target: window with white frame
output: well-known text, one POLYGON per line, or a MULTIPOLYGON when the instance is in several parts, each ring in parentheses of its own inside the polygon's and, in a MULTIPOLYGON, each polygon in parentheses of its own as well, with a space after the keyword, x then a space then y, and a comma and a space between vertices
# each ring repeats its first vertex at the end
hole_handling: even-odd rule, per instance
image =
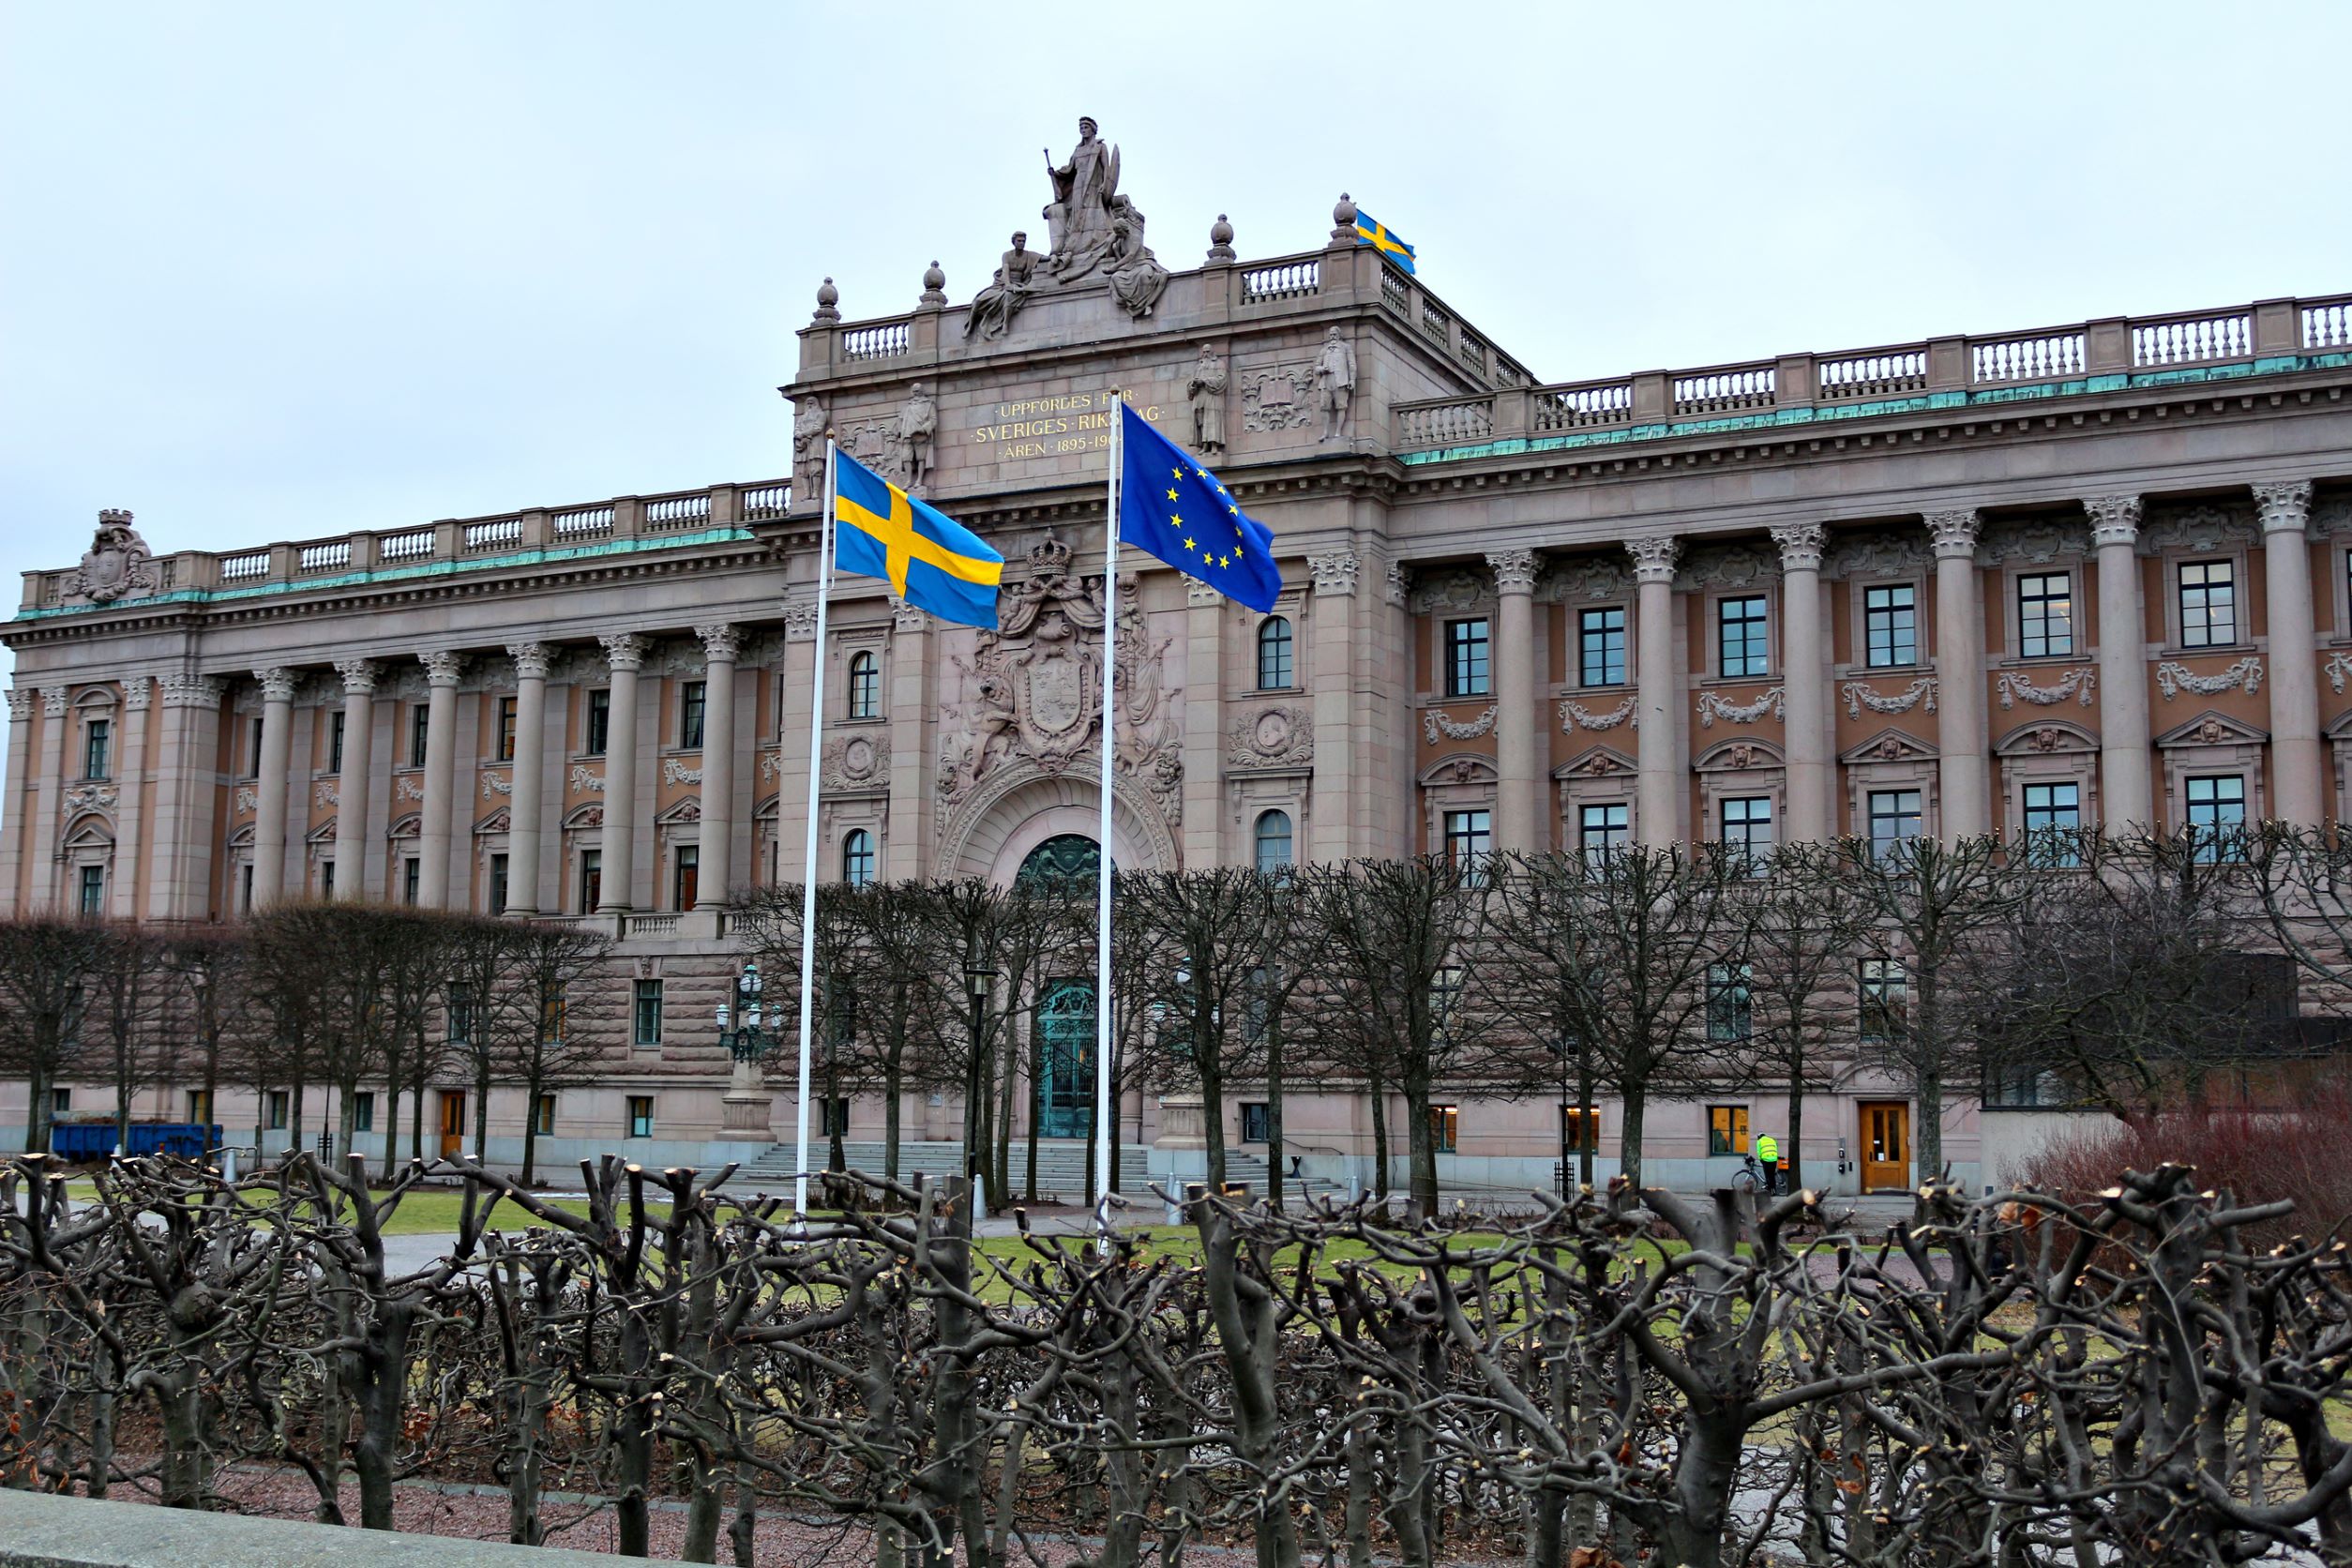
POLYGON ((2071 573, 2063 572, 2023 573, 2015 580, 2018 611, 2019 656, 2031 658, 2069 656, 2074 652, 2073 613, 2071 573))
POLYGON ((1718 673, 1725 678, 1760 677, 1768 673, 1767 599, 1761 595, 1726 596, 1717 601, 1718 673))
POLYGON ((1873 669, 1913 665, 1918 662, 1917 590, 1911 583, 1871 586, 1864 589, 1864 627, 1866 666, 1873 669))
POLYGON ((2198 561, 2181 563, 2178 568, 2177 587, 2181 645, 2188 648, 2229 646, 2239 640, 2234 561, 2198 561))

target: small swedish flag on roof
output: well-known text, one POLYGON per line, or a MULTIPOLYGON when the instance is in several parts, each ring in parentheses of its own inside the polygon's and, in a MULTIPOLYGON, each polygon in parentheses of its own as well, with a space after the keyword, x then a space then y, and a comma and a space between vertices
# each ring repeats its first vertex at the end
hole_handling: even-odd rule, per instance
POLYGON ((1389 261, 1410 275, 1416 272, 1414 248, 1392 234, 1385 226, 1360 208, 1356 212, 1354 230, 1358 244, 1371 246, 1389 261))

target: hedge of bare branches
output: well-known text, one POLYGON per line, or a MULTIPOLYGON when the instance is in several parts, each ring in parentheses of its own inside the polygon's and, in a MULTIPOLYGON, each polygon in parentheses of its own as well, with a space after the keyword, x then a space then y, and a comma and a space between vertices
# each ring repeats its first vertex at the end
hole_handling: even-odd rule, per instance
POLYGON ((593 1493, 615 1513, 623 1551, 644 1553, 653 1501, 684 1500, 690 1558, 750 1562, 763 1508, 822 1514, 867 1536, 878 1564, 1042 1561, 1051 1541, 1105 1568, 1180 1560, 1192 1542, 1252 1542, 1262 1565, 1522 1555, 1535 1568, 1615 1561, 1998 1564, 2231 1562, 2291 1544, 2352 1561, 2352 1446, 2339 1438, 2352 1329, 2345 1251, 2333 1241, 2251 1252, 2237 1238, 2283 1209, 2202 1190, 2182 1168, 2135 1174, 2087 1207, 2026 1194, 1970 1203, 1933 1191, 1926 1223, 1870 1238, 1840 1229, 1807 1193, 1769 1201, 1616 1189, 1512 1219, 1394 1227, 1359 1209, 1282 1214, 1196 1194, 1184 1233, 975 1245, 940 1191, 864 1184, 807 1225, 686 1169, 590 1168, 584 1214, 469 1167, 455 1253, 406 1274, 386 1266, 384 1227, 423 1169, 386 1196, 308 1158, 237 1184, 183 1162, 128 1162, 77 1205, 44 1161, 22 1159, 0 1172, 0 1379, 8 1484, 99 1494, 131 1485, 179 1507, 206 1507, 230 1464, 292 1466, 316 1483, 319 1517, 337 1522, 341 1478, 356 1476, 363 1526, 389 1527, 395 1482, 415 1475, 504 1482, 516 1542, 542 1542, 550 1493, 593 1493))

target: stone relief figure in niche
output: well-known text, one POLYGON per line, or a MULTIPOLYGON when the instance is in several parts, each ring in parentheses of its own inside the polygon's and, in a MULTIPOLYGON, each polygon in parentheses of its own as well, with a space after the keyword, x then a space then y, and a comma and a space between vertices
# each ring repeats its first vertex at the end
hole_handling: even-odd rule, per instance
POLYGON ((1003 253, 991 283, 979 291, 968 311, 964 324, 964 336, 968 341, 976 334, 986 341, 1003 338, 1033 293, 1038 255, 1026 248, 1026 232, 1015 232, 1011 237, 1011 248, 1003 253))
POLYGON ((1356 361, 1351 345, 1345 340, 1338 326, 1331 327, 1315 364, 1314 377, 1324 427, 1319 442, 1340 439, 1345 433, 1356 376, 1356 361))
POLYGON ((160 576, 143 539, 131 528, 132 514, 126 510, 101 510, 92 544, 75 571, 64 580, 61 591, 98 603, 108 603, 126 596, 157 592, 160 576))
POLYGON ((1144 218, 1128 198, 1120 195, 1114 204, 1112 240, 1108 252, 1109 283, 1113 297, 1130 316, 1138 320, 1149 316, 1168 285, 1170 274, 1157 263, 1154 254, 1143 242, 1144 218))
POLYGON ((932 451, 938 427, 937 408, 924 383, 918 382, 912 385, 909 397, 885 433, 885 472, 888 477, 912 492, 921 487, 930 471, 932 451))
POLYGON ((1119 150, 1097 140, 1097 123, 1089 115, 1078 121, 1078 141, 1066 161, 1055 166, 1048 148, 1044 152, 1055 198, 1043 209, 1048 226, 1050 249, 1046 270, 1057 281, 1069 282, 1094 270, 1112 245, 1119 169, 1119 150))
POLYGON ((1225 363, 1213 345, 1203 343, 1188 379, 1187 389, 1193 426, 1193 450, 1204 456, 1217 456, 1226 450, 1225 400, 1229 379, 1225 363))
POLYGON ((792 475, 795 498, 814 498, 822 486, 824 457, 824 438, 830 417, 821 398, 810 396, 796 402, 792 430, 792 475))

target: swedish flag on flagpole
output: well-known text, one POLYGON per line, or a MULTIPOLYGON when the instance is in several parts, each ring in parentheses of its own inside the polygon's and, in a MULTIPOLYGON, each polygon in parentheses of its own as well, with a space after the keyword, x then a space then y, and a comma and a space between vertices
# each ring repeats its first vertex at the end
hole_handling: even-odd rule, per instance
POLYGON ((1388 260, 1410 275, 1416 273, 1414 247, 1395 235, 1382 224, 1358 208, 1354 227, 1358 244, 1371 246, 1388 260))
POLYGON ((1123 400, 1120 405, 1122 467, 1119 490, 1119 537, 1263 614, 1272 611, 1282 585, 1269 528, 1244 514, 1217 477, 1157 430, 1123 400))
POLYGON ((1004 558, 967 529, 837 449, 834 455, 835 565, 839 571, 885 579, 903 601, 949 622, 992 629, 998 626, 998 598, 1004 558))

